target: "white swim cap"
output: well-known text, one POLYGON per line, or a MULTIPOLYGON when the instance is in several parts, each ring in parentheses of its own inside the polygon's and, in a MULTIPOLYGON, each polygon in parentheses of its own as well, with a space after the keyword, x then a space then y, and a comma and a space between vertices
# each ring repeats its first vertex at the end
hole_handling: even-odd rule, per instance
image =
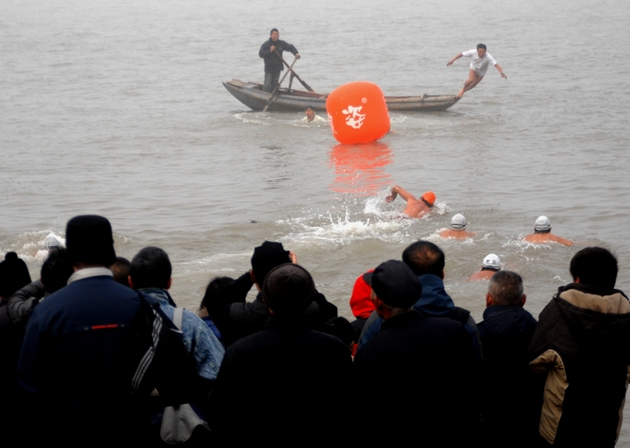
POLYGON ((551 229, 551 223, 549 219, 545 216, 540 216, 536 219, 534 228, 536 231, 540 231, 542 232, 547 231, 551 229))
POLYGON ((451 221, 451 225, 452 229, 457 230, 461 230, 465 228, 467 224, 467 220, 463 214, 457 214, 452 217, 451 221))
POLYGON ((501 263, 500 259, 496 254, 492 253, 486 256, 483 260, 482 265, 483 268, 489 268, 499 270, 501 269, 501 263))
POLYGON ((48 236, 50 237, 47 237, 44 243, 45 249, 49 250, 54 247, 58 247, 62 246, 58 239, 52 236, 48 236))

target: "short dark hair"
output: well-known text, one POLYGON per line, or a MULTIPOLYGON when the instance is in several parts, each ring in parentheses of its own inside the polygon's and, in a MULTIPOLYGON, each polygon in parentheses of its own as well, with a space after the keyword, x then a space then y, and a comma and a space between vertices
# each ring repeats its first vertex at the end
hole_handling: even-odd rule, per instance
POLYGON ((406 248, 403 253, 402 258, 404 262, 408 265, 417 276, 428 274, 433 274, 441 277, 445 264, 445 256, 443 251, 435 244, 431 242, 423 240, 419 240, 406 248))
POLYGON ((618 272, 618 265, 616 257, 609 250, 599 247, 586 247, 575 254, 570 263, 570 272, 574 281, 578 279, 581 284, 609 288, 614 288, 618 272))
POLYGON ((50 249, 48 257, 44 262, 41 269, 41 281, 45 289, 48 293, 52 293, 66 286, 69 277, 73 274, 74 270, 71 263, 66 249, 62 247, 58 246, 50 249))
POLYGON ((307 105, 304 110, 306 111, 306 110, 310 109, 314 111, 315 110, 313 106, 309 105, 307 105))
POLYGON ((279 33, 278 29, 276 28, 272 28, 270 32, 270 37, 272 33, 273 35, 273 32, 277 32, 279 33))
POLYGON ((489 282, 488 293, 492 298, 496 305, 522 305, 522 299, 524 290, 522 277, 513 271, 505 271, 500 271, 493 275, 489 282))
POLYGON ((135 289, 152 288, 166 288, 171 277, 172 267, 168 256, 164 250, 156 247, 149 246, 139 251, 132 260, 130 275, 135 289))
POLYGON ((233 282, 235 279, 228 277, 214 277, 209 283, 206 288, 205 294, 200 305, 200 309, 206 308, 207 310, 209 304, 217 295, 222 288, 228 284, 233 282))
POLYGON ((478 49, 476 50, 481 49, 487 50, 487 48, 485 44, 481 43, 479 43, 476 48, 478 49))
POLYGON ((109 267, 113 274, 114 280, 119 283, 125 286, 129 286, 128 279, 130 272, 131 266, 131 262, 125 258, 118 256, 116 258, 116 262, 109 267))

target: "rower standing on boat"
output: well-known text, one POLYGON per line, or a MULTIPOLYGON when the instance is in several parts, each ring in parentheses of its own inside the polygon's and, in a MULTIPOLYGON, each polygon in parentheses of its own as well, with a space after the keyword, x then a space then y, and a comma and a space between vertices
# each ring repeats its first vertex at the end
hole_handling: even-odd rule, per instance
POLYGON ((264 59, 264 69, 265 73, 263 90, 267 92, 273 92, 277 85, 280 77, 280 72, 284 69, 283 62, 281 58, 283 51, 288 51, 294 55, 296 59, 301 58, 295 46, 279 39, 279 31, 274 27, 270 33, 270 39, 263 43, 259 51, 259 56, 264 59))
POLYGON ((507 77, 504 73, 502 68, 486 50, 487 46, 481 43, 477 45, 477 49, 470 50, 459 54, 452 58, 446 65, 451 66, 458 58, 465 57, 471 59, 469 77, 460 91, 457 96, 459 98, 463 97, 464 93, 475 87, 484 77, 490 64, 495 67, 503 78, 507 79, 507 77))

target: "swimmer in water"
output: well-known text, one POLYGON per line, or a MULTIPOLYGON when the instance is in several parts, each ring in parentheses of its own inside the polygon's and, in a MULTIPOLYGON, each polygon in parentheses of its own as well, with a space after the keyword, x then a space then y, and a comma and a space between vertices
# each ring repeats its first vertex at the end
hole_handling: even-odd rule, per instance
POLYGON ((440 236, 443 238, 448 238, 463 239, 472 238, 474 235, 474 233, 465 231, 465 229, 468 223, 464 215, 462 214, 457 214, 452 217, 451 222, 451 229, 447 229, 440 232, 440 236))
POLYGON ((312 107, 313 106, 308 106, 305 110, 305 117, 303 117, 302 122, 305 123, 325 123, 328 121, 320 116, 316 115, 312 107))
POLYGON ((501 262, 499 257, 495 254, 491 253, 484 258, 482 262, 482 269, 469 277, 468 281, 488 280, 493 277, 495 273, 501 270, 501 262))
POLYGON ((573 242, 567 239, 551 234, 551 224, 549 219, 545 216, 540 216, 535 220, 534 233, 526 236, 524 240, 530 243, 539 244, 553 242, 567 246, 572 246, 573 242))
POLYGON ((429 191, 423 194, 420 199, 416 199, 413 195, 409 193, 397 185, 394 185, 391 190, 391 195, 386 196, 386 202, 392 202, 399 194, 407 203, 404 212, 407 215, 412 218, 420 218, 431 211, 436 199, 435 193, 429 191))

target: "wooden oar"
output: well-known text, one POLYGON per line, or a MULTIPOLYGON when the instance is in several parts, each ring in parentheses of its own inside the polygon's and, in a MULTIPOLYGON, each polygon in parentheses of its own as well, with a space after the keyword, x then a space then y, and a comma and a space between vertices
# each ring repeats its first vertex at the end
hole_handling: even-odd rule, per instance
POLYGON ((310 92, 314 92, 314 91, 306 82, 302 80, 298 74, 294 71, 293 71, 291 66, 286 62, 277 50, 274 50, 275 53, 288 68, 303 86, 310 92))
POLYGON ((279 96, 280 95, 276 96, 281 84, 289 73, 292 72, 292 68, 293 64, 297 61, 297 57, 292 63, 287 72, 282 77, 273 91, 270 97, 267 101, 262 111, 262 112, 266 112, 268 108, 279 96))

